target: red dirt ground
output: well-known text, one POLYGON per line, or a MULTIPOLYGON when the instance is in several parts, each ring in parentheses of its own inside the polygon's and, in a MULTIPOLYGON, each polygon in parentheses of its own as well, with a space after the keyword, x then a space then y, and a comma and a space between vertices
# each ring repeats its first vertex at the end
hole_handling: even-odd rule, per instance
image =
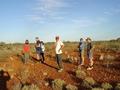
MULTIPOLYGON (((59 78, 63 80, 68 84, 70 84, 78 86, 81 81, 77 78, 75 76, 75 71, 77 67, 76 63, 70 63, 64 62, 64 71, 62 73, 58 73, 57 70, 57 65, 54 57, 47 55, 46 54, 46 59, 45 64, 40 63, 34 59, 31 59, 34 61, 31 61, 27 64, 23 64, 20 60, 20 58, 16 56, 11 56, 8 60, 8 62, 4 62, 0 63, 0 66, 5 68, 9 68, 9 67, 13 69, 14 70, 10 70, 6 69, 12 77, 12 79, 8 81, 7 85, 9 89, 9 90, 13 87, 11 86, 20 81, 16 78, 18 77, 17 75, 13 76, 14 74, 18 74, 17 73, 20 69, 24 67, 25 68, 29 68, 28 71, 29 69, 32 73, 32 78, 27 82, 30 83, 36 83, 41 89, 42 90, 52 90, 51 85, 47 86, 45 86, 45 82, 50 82, 55 79, 57 79, 59 78), (47 73, 47 75, 43 75, 43 73, 47 73)), ((86 69, 87 65, 84 66, 84 68, 88 74, 89 76, 93 77, 96 81, 100 83, 104 82, 115 83, 120 81, 120 59, 113 61, 109 68, 105 67, 105 64, 104 66, 103 61, 97 60, 99 55, 96 54, 94 60, 94 69, 90 71, 87 71, 86 69)), ((72 56, 77 56, 77 53, 76 53, 72 56)), ((88 63, 87 61, 86 64, 88 63)))

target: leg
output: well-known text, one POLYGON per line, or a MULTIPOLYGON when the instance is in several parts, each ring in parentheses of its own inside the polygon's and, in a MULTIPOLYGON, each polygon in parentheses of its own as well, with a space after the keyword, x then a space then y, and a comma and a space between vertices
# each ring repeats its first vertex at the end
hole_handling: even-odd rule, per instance
POLYGON ((79 52, 79 58, 78 65, 79 65, 83 62, 80 60, 82 60, 81 56, 81 52, 79 52))
POLYGON ((81 54, 81 65, 84 65, 84 51, 82 49, 81 54))
POLYGON ((42 58, 42 62, 46 61, 45 60, 44 53, 41 53, 42 58))
POLYGON ((62 65, 62 59, 60 54, 56 54, 56 58, 59 69, 63 68, 62 65))
POLYGON ((60 53, 59 58, 59 64, 61 69, 63 69, 62 59, 62 55, 60 53))
POLYGON ((91 50, 89 54, 90 66, 93 66, 93 55, 91 50))
POLYGON ((25 53, 24 55, 25 61, 25 63, 27 63, 29 59, 29 53, 25 53))
POLYGON ((90 50, 88 53, 89 64, 89 68, 88 66, 87 70, 92 70, 93 68, 93 61, 92 52, 90 50))

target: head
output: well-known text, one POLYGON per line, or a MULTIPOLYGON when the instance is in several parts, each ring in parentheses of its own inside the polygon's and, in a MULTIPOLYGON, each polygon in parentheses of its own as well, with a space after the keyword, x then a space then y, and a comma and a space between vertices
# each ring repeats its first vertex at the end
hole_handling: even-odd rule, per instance
POLYGON ((29 40, 27 40, 26 39, 25 44, 29 44, 29 40))
POLYGON ((60 37, 59 39, 59 36, 56 36, 55 39, 57 41, 59 41, 60 37))
POLYGON ((4 72, 3 70, 0 70, 0 76, 3 76, 4 72))
POLYGON ((37 42, 39 39, 39 37, 34 38, 36 39, 37 42))
POLYGON ((90 43, 92 41, 91 38, 88 37, 86 40, 86 42, 90 43))
POLYGON ((80 38, 81 43, 83 40, 83 38, 80 38))

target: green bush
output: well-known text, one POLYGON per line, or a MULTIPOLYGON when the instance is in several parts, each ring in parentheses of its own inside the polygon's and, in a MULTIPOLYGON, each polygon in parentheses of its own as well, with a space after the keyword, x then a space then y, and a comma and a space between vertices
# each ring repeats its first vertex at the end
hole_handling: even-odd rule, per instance
POLYGON ((92 90, 105 90, 102 88, 92 88, 92 90))
POLYGON ((102 83, 101 87, 105 89, 106 90, 111 90, 113 88, 111 84, 107 83, 102 83))
POLYGON ((29 90, 40 90, 38 86, 33 84, 31 85, 29 90))
POLYGON ((77 90, 79 89, 75 86, 70 84, 66 86, 66 90, 77 90))
POLYGON ((95 84, 96 86, 96 81, 91 77, 86 77, 84 81, 83 79, 82 86, 83 87, 88 89, 92 89, 95 84))
POLYGON ((120 83, 118 83, 115 88, 115 90, 120 90, 120 83))
POLYGON ((77 70, 76 71, 76 77, 80 79, 85 79, 86 75, 85 71, 83 71, 79 69, 77 70))
POLYGON ((23 84, 24 84, 29 80, 30 74, 29 69, 28 68, 24 66, 23 68, 22 66, 18 73, 20 79, 23 84))
POLYGON ((20 83, 18 83, 14 85, 12 90, 21 90, 22 86, 22 84, 20 83))
POLYGON ((92 85, 92 86, 96 84, 96 81, 91 77, 86 77, 85 80, 87 82, 91 85, 92 85))
POLYGON ((92 89, 92 87, 87 81, 83 81, 81 86, 87 89, 92 89))
POLYGON ((31 88, 27 85, 23 86, 22 90, 29 90, 31 88))
POLYGON ((33 84, 31 85, 24 85, 22 89, 23 90, 40 90, 38 86, 33 84))
POLYGON ((55 90, 64 90, 65 89, 65 85, 66 85, 65 81, 60 79, 55 79, 52 83, 52 89, 55 90))

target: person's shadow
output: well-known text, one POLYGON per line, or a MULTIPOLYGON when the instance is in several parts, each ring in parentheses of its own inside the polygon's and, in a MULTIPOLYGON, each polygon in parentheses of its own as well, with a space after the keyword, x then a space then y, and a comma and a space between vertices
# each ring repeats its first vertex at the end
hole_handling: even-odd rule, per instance
POLYGON ((0 72, 0 90, 8 90, 7 87, 7 81, 10 80, 10 76, 9 73, 2 70, 0 72))

